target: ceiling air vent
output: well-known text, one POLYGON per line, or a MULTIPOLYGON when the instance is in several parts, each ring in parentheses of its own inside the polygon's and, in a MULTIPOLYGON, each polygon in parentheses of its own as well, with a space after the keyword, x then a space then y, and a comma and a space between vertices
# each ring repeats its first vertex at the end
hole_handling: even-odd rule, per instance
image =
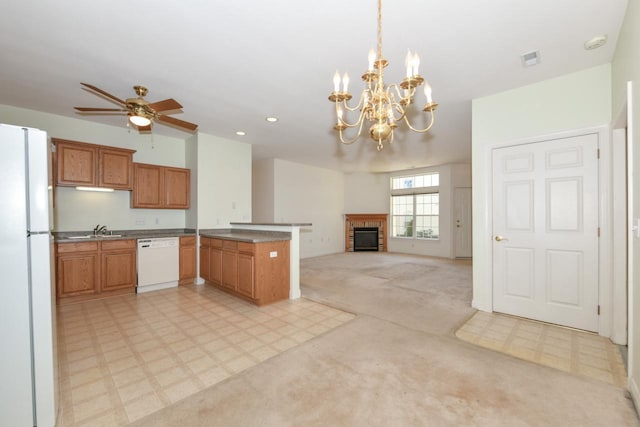
POLYGON ((524 68, 525 67, 530 67, 536 65, 540 63, 540 55, 538 51, 533 51, 524 54, 521 56, 524 68))

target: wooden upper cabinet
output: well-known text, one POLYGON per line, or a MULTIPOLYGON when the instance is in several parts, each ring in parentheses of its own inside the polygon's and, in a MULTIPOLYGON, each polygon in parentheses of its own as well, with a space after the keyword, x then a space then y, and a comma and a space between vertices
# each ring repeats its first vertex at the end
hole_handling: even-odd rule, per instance
POLYGON ((56 186, 76 186, 105 187, 124 190, 131 190, 133 182, 132 178, 133 150, 119 148, 53 138, 52 142, 56 145, 56 186))
POLYGON ((165 208, 184 209, 189 209, 190 205, 190 170, 188 169, 164 167, 165 201, 165 208))
POLYGON ((53 139, 53 141, 56 145, 56 155, 57 159, 56 166, 56 185, 63 186, 96 186, 97 170, 97 147, 89 144, 77 143, 70 141, 57 140, 53 139))
POLYGON ((98 186, 103 187, 108 187, 118 189, 131 190, 133 182, 132 176, 133 170, 132 153, 124 152, 121 150, 102 148, 98 149, 99 159, 99 167, 98 186))
POLYGON ((169 167, 148 164, 134 163, 134 185, 131 200, 131 208, 190 209, 190 170, 181 168, 169 167))
POLYGON ((163 175, 161 166, 137 163, 134 163, 134 185, 131 197, 133 208, 163 208, 163 175))

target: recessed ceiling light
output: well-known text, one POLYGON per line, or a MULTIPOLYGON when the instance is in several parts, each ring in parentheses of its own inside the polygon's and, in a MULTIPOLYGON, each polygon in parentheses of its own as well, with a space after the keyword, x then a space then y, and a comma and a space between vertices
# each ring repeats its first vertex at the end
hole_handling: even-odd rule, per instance
POLYGON ((238 131, 237 130, 236 135, 240 136, 244 136, 247 134, 243 131, 238 131))
POLYGON ((278 121, 278 118, 276 117, 266 117, 265 119, 267 122, 274 123, 278 121))
POLYGON ((607 39, 607 35, 601 35, 593 38, 585 42, 584 45, 585 50, 591 50, 596 49, 602 46, 606 43, 607 39))

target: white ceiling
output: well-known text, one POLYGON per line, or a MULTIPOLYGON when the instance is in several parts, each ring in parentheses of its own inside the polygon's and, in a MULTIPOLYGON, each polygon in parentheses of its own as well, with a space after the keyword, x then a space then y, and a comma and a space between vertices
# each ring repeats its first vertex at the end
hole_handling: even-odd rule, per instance
MULTIPOLYGON (((335 70, 348 71, 352 78, 351 90, 357 98, 363 86, 358 77, 366 70, 368 50, 376 45, 377 0, 328 0, 316 1, 286 0, 193 0, 178 2, 114 0, 98 2, 58 1, 5 1, 0 16, 0 103, 125 127, 123 117, 82 117, 75 113, 73 106, 113 107, 109 102, 82 89, 79 82, 88 82, 121 98, 133 97, 134 83, 149 87, 148 101, 176 98, 183 106, 183 113, 174 116, 198 124, 201 132, 253 144, 254 158, 272 157, 344 171, 388 171, 453 162, 470 162, 472 99, 611 61, 628 0, 386 0, 383 4, 383 49, 390 64, 385 73, 387 82, 399 82, 404 74, 404 58, 408 48, 421 54, 420 73, 432 84, 434 100, 440 104, 433 129, 427 135, 397 130, 394 144, 377 153, 373 142, 366 135, 354 145, 341 146, 333 129, 335 109, 328 99, 335 70), (539 49, 542 63, 534 68, 522 68, 520 54, 539 49), (608 34, 608 43, 600 49, 586 52, 582 43, 599 34, 608 34), (280 122, 269 125, 263 118, 274 114, 280 122), (248 133, 243 138, 234 134, 238 129, 248 133)), ((153 132, 186 138, 189 134, 157 124, 153 132)))

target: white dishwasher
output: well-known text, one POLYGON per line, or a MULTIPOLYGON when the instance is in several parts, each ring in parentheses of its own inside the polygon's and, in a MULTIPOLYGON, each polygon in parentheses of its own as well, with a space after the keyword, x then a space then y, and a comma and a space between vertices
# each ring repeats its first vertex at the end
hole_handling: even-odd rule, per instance
POLYGON ((138 283, 136 292, 140 293, 178 286, 179 274, 179 237, 170 237, 168 238, 160 238, 138 239, 137 261, 138 283))

